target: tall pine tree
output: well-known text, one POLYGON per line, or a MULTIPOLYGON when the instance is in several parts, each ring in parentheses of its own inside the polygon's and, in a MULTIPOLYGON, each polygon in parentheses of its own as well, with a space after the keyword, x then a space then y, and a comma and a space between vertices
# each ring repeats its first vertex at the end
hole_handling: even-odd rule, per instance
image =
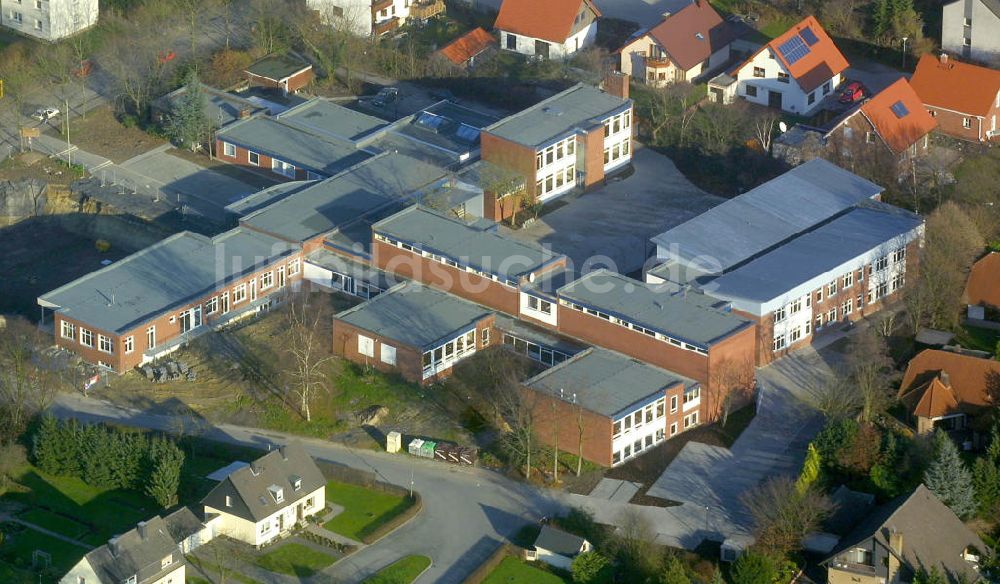
POLYGON ((168 118, 165 129, 169 137, 179 145, 183 147, 194 149, 207 138, 212 129, 212 121, 205 112, 206 106, 206 99, 200 82, 196 74, 193 70, 186 78, 185 91, 175 104, 168 118))
POLYGON ((976 499, 971 474, 962 461, 954 443, 946 433, 939 429, 935 433, 934 437, 935 451, 935 458, 928 467, 924 476, 924 484, 946 505, 960 518, 965 519, 974 514, 976 510, 976 499))
POLYGON ((149 450, 153 461, 153 469, 146 482, 145 492, 161 506, 167 508, 177 503, 177 494, 180 484, 181 470, 184 460, 184 454, 174 443, 162 438, 153 441, 154 446, 149 450))

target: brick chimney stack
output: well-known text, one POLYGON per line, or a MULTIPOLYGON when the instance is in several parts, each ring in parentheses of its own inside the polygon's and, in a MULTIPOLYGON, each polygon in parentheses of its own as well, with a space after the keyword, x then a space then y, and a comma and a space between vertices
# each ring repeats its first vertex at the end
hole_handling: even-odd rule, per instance
POLYGON ((609 71, 604 78, 603 87, 604 91, 610 95, 614 95, 622 99, 629 99, 629 83, 630 75, 615 71, 609 71))

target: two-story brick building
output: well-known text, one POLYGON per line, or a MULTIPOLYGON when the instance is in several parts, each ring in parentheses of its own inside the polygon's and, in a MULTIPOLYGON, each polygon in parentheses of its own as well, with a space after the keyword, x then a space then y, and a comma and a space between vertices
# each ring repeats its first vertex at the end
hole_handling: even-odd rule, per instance
POLYGON ((886 302, 897 298, 908 277, 912 280, 923 236, 923 219, 912 213, 877 201, 883 188, 821 159, 812 160, 675 228, 653 238, 661 264, 646 272, 646 281, 689 285, 712 297, 730 304, 732 309, 759 324, 758 363, 766 363, 793 348, 806 345, 818 331, 877 312, 886 302))
POLYGON ((267 235, 243 228, 237 228, 211 238, 189 232, 182 232, 47 293, 37 299, 44 312, 52 311, 55 344, 79 355, 86 361, 121 373, 168 353, 213 327, 266 309, 288 289, 297 287, 302 277, 302 253, 296 246, 267 235))
POLYGON ((579 84, 518 113, 482 129, 481 159, 524 176, 526 200, 519 200, 514 194, 502 193, 499 198, 493 193, 486 192, 484 202, 485 216, 497 220, 508 218, 515 212, 516 206, 550 201, 579 187, 586 188, 602 182, 607 176, 625 168, 631 162, 633 141, 633 103, 628 97, 628 77, 619 75, 608 79, 606 92, 590 86, 579 84))
POLYGON ((524 404, 530 409, 538 440, 550 446, 557 446, 563 451, 578 454, 582 442, 583 458, 604 466, 619 465, 685 430, 698 426, 704 418, 700 413, 701 387, 695 381, 615 352, 597 348, 590 348, 524 382, 522 391, 524 404))
POLYGON ((997 122, 1000 111, 1000 71, 962 62, 943 54, 938 58, 926 53, 921 57, 910 83, 930 114, 937 122, 939 132, 960 139, 979 142, 1000 140, 1000 127, 997 122))

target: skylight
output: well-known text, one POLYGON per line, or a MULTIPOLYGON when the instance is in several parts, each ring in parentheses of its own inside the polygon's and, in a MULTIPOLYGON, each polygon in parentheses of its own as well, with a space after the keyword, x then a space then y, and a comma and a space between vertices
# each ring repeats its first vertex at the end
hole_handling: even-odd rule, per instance
POLYGON ((430 129, 435 130, 444 122, 444 118, 428 112, 422 112, 416 120, 416 124, 430 129))
POLYGON ((800 36, 796 35, 779 45, 778 49, 781 54, 789 65, 792 65, 810 53, 810 49, 804 42, 800 36))
POLYGON ((479 129, 465 124, 461 124, 456 132, 458 138, 467 142, 473 143, 479 139, 480 131, 479 129))
POLYGON ((901 119, 905 117, 909 114, 909 111, 903 103, 902 101, 897 101, 890 108, 897 118, 897 119, 901 119))
POLYGON ((811 27, 805 27, 799 33, 807 45, 812 46, 819 42, 818 38, 812 30, 811 27))

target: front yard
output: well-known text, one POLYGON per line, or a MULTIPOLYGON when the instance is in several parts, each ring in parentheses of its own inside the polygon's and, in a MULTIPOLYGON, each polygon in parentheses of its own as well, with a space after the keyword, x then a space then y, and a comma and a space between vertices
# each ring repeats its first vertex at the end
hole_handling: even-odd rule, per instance
POLYGON ((413 500, 407 497, 331 480, 326 487, 326 497, 328 501, 344 508, 345 510, 323 525, 325 529, 358 541, 363 541, 381 527, 409 509, 414 504, 413 500))
POLYGON ((302 544, 291 542, 282 545, 256 559, 256 564, 260 567, 271 572, 293 576, 300 578, 309 578, 336 562, 337 558, 302 544))
POLYGON ((507 557, 483 580, 482 584, 569 584, 570 581, 550 572, 534 566, 516 557, 507 557))
POLYGON ((32 567, 35 552, 39 551, 50 555, 52 571, 62 574, 69 570, 88 550, 82 547, 71 544, 13 522, 0 523, 0 531, 3 535, 3 542, 0 546, 0 579, 6 584, 12 584, 17 582, 46 581, 26 571, 32 567))
POLYGON ((432 564, 431 559, 425 556, 420 556, 412 555, 403 558, 384 568, 371 577, 365 580, 362 584, 410 584, 432 564))

